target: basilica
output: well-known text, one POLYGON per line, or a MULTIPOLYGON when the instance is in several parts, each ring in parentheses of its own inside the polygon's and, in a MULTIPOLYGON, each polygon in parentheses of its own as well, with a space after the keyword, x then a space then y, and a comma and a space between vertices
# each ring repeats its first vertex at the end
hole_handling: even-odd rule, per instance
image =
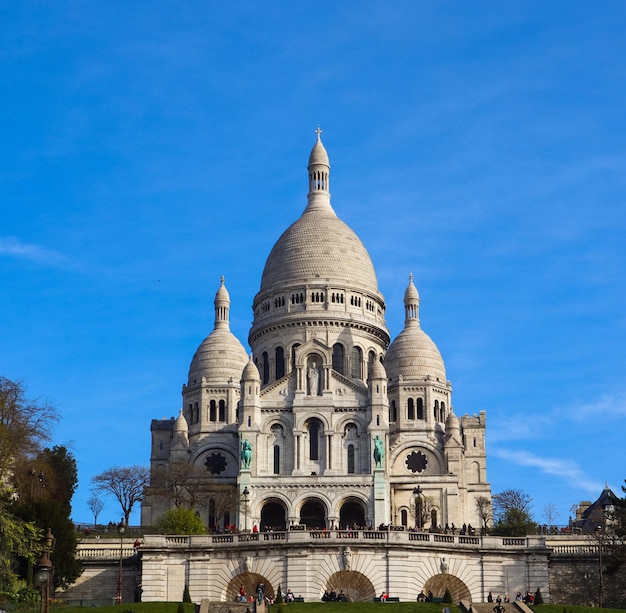
POLYGON ((385 321, 386 306, 370 256, 360 239, 337 215, 331 203, 329 158, 319 131, 308 161, 308 197, 301 216, 279 237, 266 260, 259 289, 252 301, 253 322, 248 334, 249 353, 231 331, 229 320, 230 298, 223 277, 215 295, 215 325, 194 354, 182 392, 182 409, 176 418, 151 421, 151 480, 142 504, 142 526, 149 527, 176 505, 185 488, 207 527, 215 532, 236 531, 344 530, 381 528, 452 533, 482 524, 480 510, 492 499, 486 472, 485 413, 457 416, 453 409, 452 388, 439 349, 421 327, 419 293, 410 274, 404 296, 405 318, 403 330, 392 340, 385 321))

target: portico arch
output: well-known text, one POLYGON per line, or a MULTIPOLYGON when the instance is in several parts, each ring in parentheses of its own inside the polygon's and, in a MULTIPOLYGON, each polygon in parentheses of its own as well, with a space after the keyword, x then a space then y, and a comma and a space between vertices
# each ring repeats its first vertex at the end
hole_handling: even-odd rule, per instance
POLYGON ((287 523, 286 519, 287 515, 287 510, 285 505, 280 501, 276 499, 269 499, 263 503, 260 516, 260 528, 262 532, 269 528, 274 531, 282 531, 286 530, 287 523))
POLYGON ((307 528, 314 529, 323 529, 327 527, 327 511, 325 505, 321 500, 314 498, 308 498, 302 505, 300 509, 300 523, 305 524, 307 528))
POLYGON ((363 502, 355 498, 351 497, 342 502, 339 512, 339 525, 340 529, 357 528, 361 528, 366 527, 366 510, 363 502))

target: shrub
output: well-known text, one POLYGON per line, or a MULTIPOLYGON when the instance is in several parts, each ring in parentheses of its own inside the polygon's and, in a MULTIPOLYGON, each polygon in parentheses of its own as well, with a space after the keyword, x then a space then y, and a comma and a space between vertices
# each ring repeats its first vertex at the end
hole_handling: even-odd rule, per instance
POLYGON ((189 588, 188 584, 185 584, 183 594, 183 603, 191 603, 192 601, 190 595, 189 588))
MULTIPOLYGON (((278 589, 275 600, 275 604, 280 604, 284 603, 284 600, 282 594, 282 587, 279 583, 278 589)), ((282 613, 282 609, 278 608, 278 613, 282 613)))
POLYGON ((538 588, 535 594, 534 603, 534 605, 542 605, 545 603, 544 602, 540 589, 538 588))
POLYGON ((179 603, 177 609, 177 613, 185 613, 185 607, 183 603, 181 603, 183 602, 179 603))
POLYGON ((452 597, 450 592, 449 589, 446 588, 442 601, 443 603, 447 603, 450 604, 454 601, 452 601, 452 597))

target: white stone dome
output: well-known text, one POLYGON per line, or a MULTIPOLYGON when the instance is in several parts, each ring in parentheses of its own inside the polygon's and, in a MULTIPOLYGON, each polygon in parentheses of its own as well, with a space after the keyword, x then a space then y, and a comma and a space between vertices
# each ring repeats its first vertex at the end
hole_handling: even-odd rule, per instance
POLYGON ((371 259, 364 246, 355 233, 330 209, 308 210, 282 234, 270 253, 262 275, 260 293, 265 294, 288 286, 313 282, 335 284, 368 292, 377 295, 378 291, 377 279, 371 259))
POLYGON ((389 346, 384 362, 389 378, 396 379, 399 375, 406 379, 418 379, 422 380, 428 377, 442 382, 446 382, 446 372, 442 357, 436 345, 426 333, 417 326, 411 326, 404 329, 389 346))
POLYGON ((446 383, 446 373, 444 363, 438 348, 428 335, 421 329, 419 319, 419 295, 413 283, 412 273, 409 279, 409 284, 404 296, 405 312, 405 327, 389 347, 384 362, 389 378, 396 379, 400 376, 404 379, 415 380, 421 380, 429 378, 446 383))
POLYGON ((222 276, 221 284, 216 293, 214 304, 215 308, 215 322, 213 331, 205 338, 196 351, 190 365, 188 376, 188 385, 192 386, 200 383, 204 376, 209 383, 222 383, 230 381, 239 382, 244 368, 248 362, 248 355, 240 341, 229 330, 229 315, 230 297, 224 285, 224 280, 222 276))
POLYGON ((208 382, 225 382, 232 380, 239 383, 242 372, 248 361, 247 353, 240 341, 228 329, 214 329, 204 340, 200 345, 194 355, 189 369, 188 380, 188 385, 192 386, 201 382, 202 377, 206 378, 208 382))
POLYGON ((332 284, 378 295, 378 285, 373 263, 364 245, 351 228, 338 218, 330 203, 330 165, 328 155, 320 137, 321 131, 317 129, 318 138, 310 154, 308 167, 309 183, 308 203, 302 215, 280 237, 269 254, 263 273, 259 295, 263 295, 291 286, 309 283, 332 284))

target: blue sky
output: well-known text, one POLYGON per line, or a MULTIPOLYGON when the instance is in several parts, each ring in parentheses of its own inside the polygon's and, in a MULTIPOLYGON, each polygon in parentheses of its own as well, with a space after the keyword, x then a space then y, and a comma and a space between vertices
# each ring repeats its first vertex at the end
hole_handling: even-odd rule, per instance
MULTIPOLYGON (((223 274, 232 299, 231 328, 246 347, 253 300, 270 247, 306 205, 306 165, 319 123, 331 161, 332 203, 339 216, 355 230, 371 254, 388 307, 388 327, 394 336, 403 328, 403 294, 411 271, 421 296, 421 324, 441 350, 453 388, 453 405, 458 415, 487 411, 489 480, 495 493, 512 487, 531 494, 535 518, 542 522, 545 505, 554 504, 565 524, 572 504, 597 497, 606 481, 619 495, 626 476, 624 437, 626 421, 626 209, 626 5, 619 2, 356 2, 75 2, 13 2, 0 6, 0 122, 0 375, 23 381, 29 396, 53 401, 64 418, 54 432, 54 443, 68 445, 78 460, 80 486, 72 505, 76 521, 93 520, 85 503, 93 476, 111 466, 149 463, 150 419, 177 415, 192 353, 213 327, 213 298, 223 274)), ((121 512, 111 500, 99 519, 118 521, 121 512)))

